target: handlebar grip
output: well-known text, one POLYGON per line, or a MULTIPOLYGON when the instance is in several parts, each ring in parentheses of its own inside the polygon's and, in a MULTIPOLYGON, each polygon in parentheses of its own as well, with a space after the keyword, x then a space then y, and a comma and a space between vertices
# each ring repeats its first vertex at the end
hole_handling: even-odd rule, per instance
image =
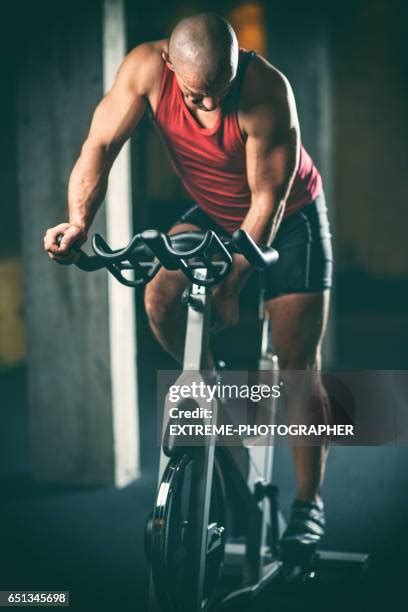
POLYGON ((169 270, 176 270, 180 268, 179 260, 173 255, 171 244, 167 236, 156 230, 145 230, 140 236, 144 242, 151 250, 165 268, 169 270))
POLYGON ((245 256, 249 263, 255 266, 257 269, 262 270, 277 262, 279 257, 279 253, 271 247, 265 246, 260 247, 256 243, 244 230, 238 229, 233 234, 232 239, 238 251, 245 256))
MULTIPOLYGON (((74 243, 71 247, 74 250, 78 252, 79 256, 75 263, 78 268, 84 271, 89 272, 95 271, 104 267, 104 263, 100 261, 98 257, 94 256, 89 256, 74 243)), ((59 234, 56 239, 58 246, 60 245, 64 234, 59 234)))

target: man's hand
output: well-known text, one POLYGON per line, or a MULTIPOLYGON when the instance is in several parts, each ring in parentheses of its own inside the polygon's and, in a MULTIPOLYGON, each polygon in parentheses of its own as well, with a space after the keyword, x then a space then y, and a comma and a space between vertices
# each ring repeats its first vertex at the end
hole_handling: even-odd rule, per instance
POLYGON ((65 265, 73 264, 78 258, 78 251, 81 246, 87 239, 87 235, 85 231, 79 227, 75 225, 67 223, 62 223, 52 228, 48 229, 44 237, 44 248, 48 253, 49 257, 59 263, 65 265), (62 234, 63 236, 59 246, 57 242, 57 237, 62 234))
POLYGON ((215 333, 225 328, 231 327, 237 324, 239 319, 239 295, 238 291, 226 290, 222 283, 213 290, 212 306, 213 322, 210 330, 215 333))

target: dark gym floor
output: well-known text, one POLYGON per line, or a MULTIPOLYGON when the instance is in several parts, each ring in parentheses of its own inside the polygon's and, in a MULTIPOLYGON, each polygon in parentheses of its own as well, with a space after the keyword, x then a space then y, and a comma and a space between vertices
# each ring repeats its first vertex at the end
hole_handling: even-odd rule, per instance
MULTIPOLYGON (((143 530, 145 518, 151 507, 156 478, 144 478, 121 490, 109 489, 81 490, 31 484, 25 472, 25 450, 21 446, 20 457, 14 457, 20 473, 1 480, 0 541, 0 589, 30 589, 67 590, 71 591, 71 608, 76 611, 146 611, 148 568, 143 553, 143 530)), ((372 565, 361 598, 357 598, 357 587, 346 583, 331 586, 329 590, 320 589, 277 597, 268 589, 251 608, 255 610, 298 610, 331 609, 369 611, 382 609, 384 604, 397 609, 398 591, 403 589, 408 566, 406 559, 408 547, 408 489, 405 482, 408 469, 408 448, 386 447, 335 447, 331 452, 325 494, 329 524, 325 548, 372 552, 372 565)), ((283 511, 287 514, 293 489, 293 476, 290 465, 288 448, 282 446, 277 448, 278 464, 275 480, 279 486, 283 511)), ((2 410, 4 418, 8 406, 16 416, 24 398, 24 371, 2 378, 2 410), (21 383, 15 386, 16 376, 21 383)), ((142 450, 145 467, 153 460, 155 448, 146 441, 142 450)), ((6 437, 2 438, 1 465, 5 465, 6 437)), ((19 422, 15 415, 16 432, 19 422)))

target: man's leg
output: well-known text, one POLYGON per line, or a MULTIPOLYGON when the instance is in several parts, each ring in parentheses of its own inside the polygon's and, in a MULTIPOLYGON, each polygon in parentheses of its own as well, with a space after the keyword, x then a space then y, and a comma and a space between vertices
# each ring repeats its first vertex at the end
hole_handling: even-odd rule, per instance
MULTIPOLYGON (((298 414, 299 388, 291 384, 289 373, 285 382, 285 370, 303 370, 310 369, 321 370, 321 344, 326 327, 329 302, 329 290, 321 292, 284 295, 270 300, 265 304, 271 320, 273 343, 284 378, 289 421, 295 422, 298 414)), ((324 476, 327 453, 327 444, 317 445, 294 445, 293 452, 297 483, 296 500, 320 502, 321 488, 324 476)), ((306 394, 309 398, 309 406, 302 406, 302 415, 306 415, 308 424, 320 424, 328 422, 329 412, 328 399, 318 372, 313 378, 314 387, 311 394, 306 394)))
MULTIPOLYGON (((169 353, 181 364, 183 359, 186 324, 186 310, 181 301, 181 296, 189 281, 181 271, 172 271, 161 268, 153 280, 145 288, 145 307, 150 326, 156 338, 163 347, 169 353)), ((198 231, 198 227, 191 224, 183 223, 173 227, 168 233, 172 234, 189 231, 198 231)), ((213 363, 210 353, 204 359, 204 370, 213 371, 213 363)))

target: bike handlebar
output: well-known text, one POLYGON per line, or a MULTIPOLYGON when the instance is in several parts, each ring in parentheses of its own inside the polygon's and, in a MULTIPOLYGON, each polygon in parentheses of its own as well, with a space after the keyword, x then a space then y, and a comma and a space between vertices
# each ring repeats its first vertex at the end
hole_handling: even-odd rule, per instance
MULTIPOLYGON (((105 267, 121 284, 132 287, 144 285, 151 281, 162 266, 170 270, 181 270, 191 282, 204 286, 214 285, 227 276, 232 264, 232 254, 237 253, 242 254, 250 264, 260 270, 267 268, 278 260, 278 252, 273 248, 263 245, 258 245, 244 230, 239 229, 230 237, 219 236, 211 230, 204 232, 200 231, 186 232, 170 235, 154 230, 147 230, 134 236, 125 248, 113 250, 98 233, 93 236, 92 245, 95 255, 91 256, 78 249, 79 257, 75 263, 77 267, 88 273, 105 267), (123 275, 125 270, 134 272, 134 277, 131 281, 123 275), (203 267, 206 271, 205 279, 195 271, 203 267)), ((57 236, 57 243, 60 244, 63 234, 57 236)))

